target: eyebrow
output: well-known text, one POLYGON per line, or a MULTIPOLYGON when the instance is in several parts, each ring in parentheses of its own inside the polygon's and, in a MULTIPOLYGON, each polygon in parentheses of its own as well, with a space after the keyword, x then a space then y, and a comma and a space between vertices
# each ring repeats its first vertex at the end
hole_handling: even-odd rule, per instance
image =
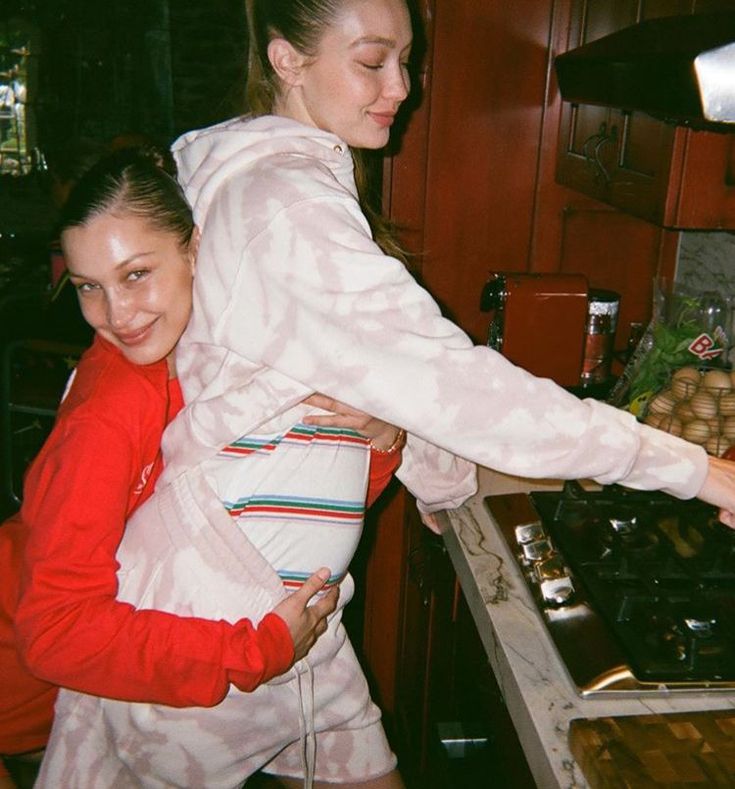
MULTIPOLYGON (((119 270, 130 264, 135 262, 140 258, 146 257, 155 253, 151 250, 134 254, 114 265, 114 270, 119 270)), ((75 273, 67 266, 68 275, 72 278, 89 278, 84 275, 75 273)))
MULTIPOLYGON (((353 48, 365 44, 376 44, 385 46, 391 48, 397 48, 397 42, 393 39, 377 36, 365 36, 355 41, 351 46, 353 48)), ((412 42, 409 42, 406 46, 411 46, 412 42)))
POLYGON ((135 262, 140 258, 146 257, 154 254, 154 250, 145 251, 136 253, 121 261, 114 266, 115 270, 120 269, 129 264, 135 262))

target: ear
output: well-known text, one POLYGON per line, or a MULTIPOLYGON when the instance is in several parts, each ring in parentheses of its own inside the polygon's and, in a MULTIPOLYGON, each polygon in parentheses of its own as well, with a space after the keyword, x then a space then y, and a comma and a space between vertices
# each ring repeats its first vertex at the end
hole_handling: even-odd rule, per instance
POLYGON ((195 273, 197 256, 198 256, 200 242, 201 236, 201 232, 198 226, 194 226, 188 246, 187 252, 187 256, 191 271, 192 277, 195 273))
POLYGON ((283 83, 290 87, 298 86, 302 68, 306 61, 306 57, 298 52, 288 41, 282 38, 273 38, 268 45, 268 57, 276 74, 283 83))

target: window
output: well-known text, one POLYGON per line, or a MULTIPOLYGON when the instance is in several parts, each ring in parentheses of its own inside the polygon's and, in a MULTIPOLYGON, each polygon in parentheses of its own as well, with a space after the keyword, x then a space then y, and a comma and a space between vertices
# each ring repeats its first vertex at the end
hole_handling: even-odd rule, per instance
POLYGON ((35 168, 43 168, 45 164, 36 146, 35 109, 35 91, 38 69, 38 38, 32 25, 19 17, 0 20, 0 173, 18 175, 26 174, 35 168))

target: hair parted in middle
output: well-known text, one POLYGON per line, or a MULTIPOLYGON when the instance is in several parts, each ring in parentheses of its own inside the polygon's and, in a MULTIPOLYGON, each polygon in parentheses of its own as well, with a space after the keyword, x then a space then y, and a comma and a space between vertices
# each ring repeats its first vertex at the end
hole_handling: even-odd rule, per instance
POLYGON ((180 186, 173 175, 173 163, 169 153, 149 146, 142 148, 125 148, 108 155, 101 159, 84 174, 73 188, 62 210, 59 223, 59 233, 71 227, 84 225, 93 218, 107 212, 134 215, 147 219, 154 227, 175 234, 183 246, 190 241, 194 227, 192 212, 180 186))

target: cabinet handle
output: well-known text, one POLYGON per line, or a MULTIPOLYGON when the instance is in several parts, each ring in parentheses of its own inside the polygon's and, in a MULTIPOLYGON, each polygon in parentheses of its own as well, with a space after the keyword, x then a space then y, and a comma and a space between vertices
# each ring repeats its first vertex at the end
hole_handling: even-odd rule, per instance
POLYGON ((407 557, 408 575, 419 590, 422 606, 429 607, 430 597, 429 585, 427 576, 429 569, 429 558, 423 545, 419 545, 409 552, 407 557))
POLYGON ((421 544, 410 550, 407 556, 407 566, 409 579, 416 585, 420 593, 422 605, 428 607, 431 601, 431 595, 435 585, 436 567, 437 556, 445 556, 447 552, 441 537, 425 537, 421 544))
POLYGON ((618 134, 617 126, 612 126, 608 133, 607 125, 604 121, 600 126, 598 132, 592 135, 583 143, 582 150, 586 160, 593 170, 593 176, 596 181, 601 180, 605 186, 610 184, 611 178, 602 160, 601 152, 607 144, 614 144, 617 142, 618 134))

